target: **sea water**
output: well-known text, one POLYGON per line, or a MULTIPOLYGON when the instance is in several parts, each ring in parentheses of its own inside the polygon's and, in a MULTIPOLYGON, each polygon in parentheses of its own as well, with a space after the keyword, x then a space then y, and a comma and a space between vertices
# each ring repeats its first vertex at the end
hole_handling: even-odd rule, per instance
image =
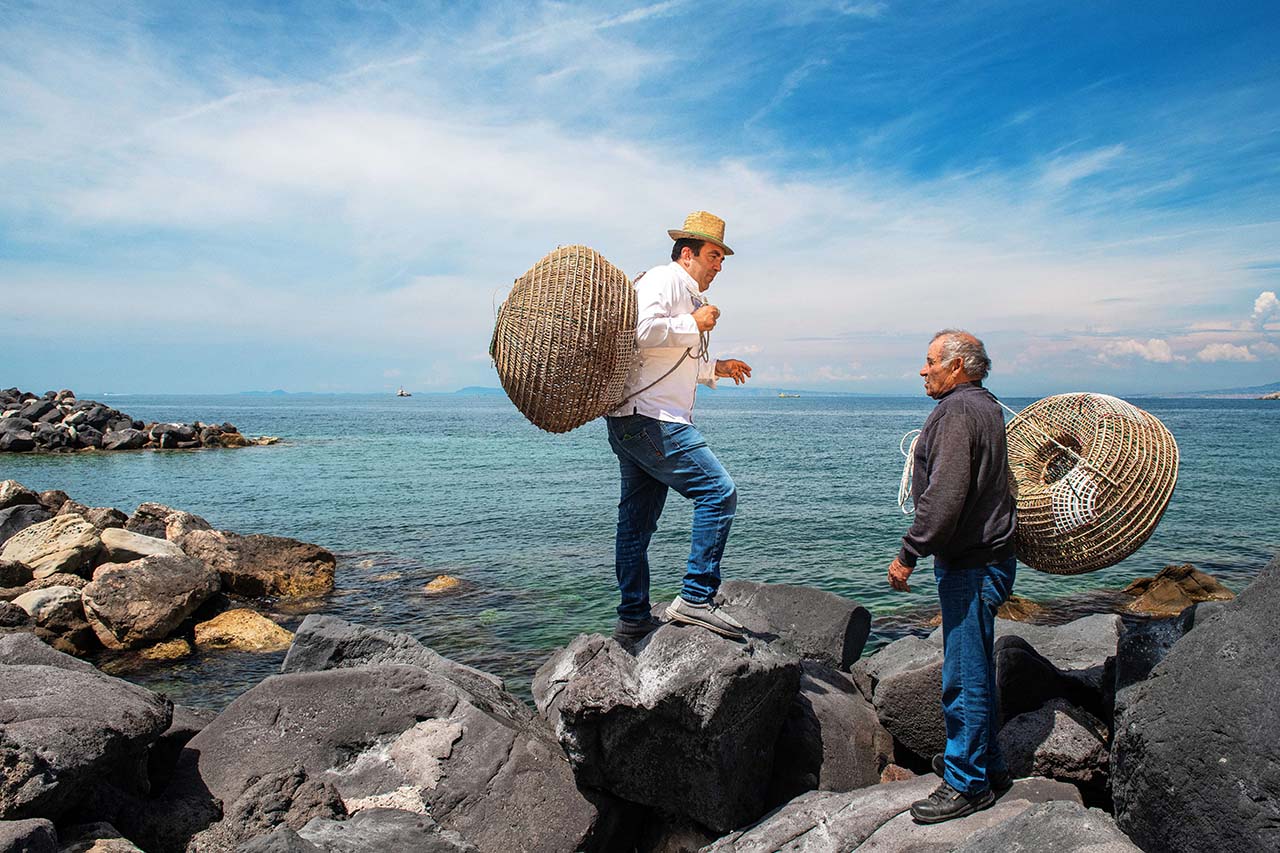
MULTIPOLYGON (((311 602, 272 604, 268 611, 294 629, 308 611, 332 614, 363 625, 410 633, 438 652, 502 676, 522 696, 541 661, 580 632, 610 632, 616 598, 612 559, 619 472, 600 420, 561 436, 533 428, 502 395, 421 395, 399 398, 389 395, 108 396, 100 399, 138 419, 235 423, 246 435, 277 435, 281 444, 232 450, 160 451, 0 456, 0 479, 16 479, 32 489, 62 489, 83 504, 132 510, 150 500, 198 513, 219 529, 293 537, 322 545, 338 556, 334 593, 311 602), (428 595, 423 585, 444 573, 464 582, 454 593, 428 595)), ((911 594, 890 591, 884 576, 910 520, 897 507, 902 434, 920 426, 933 404, 927 397, 806 396, 781 398, 718 391, 700 393, 695 420, 739 486, 738 511, 722 566, 723 577, 809 585, 857 600, 874 614, 871 647, 921 627, 936 610, 936 590, 927 560, 913 577, 911 594)), ((1014 591, 1073 615, 1104 605, 1106 594, 1172 563, 1190 562, 1239 592, 1280 547, 1280 403, 1269 401, 1135 398, 1131 401, 1160 418, 1178 440, 1182 461, 1177 488, 1160 526, 1145 546, 1118 566, 1081 576, 1051 576, 1021 566, 1014 591)), ((128 676, 187 704, 217 709, 265 676, 277 672, 283 655, 216 652, 140 670, 128 676)), ((650 550, 654 603, 676 595, 687 555, 692 507, 673 492, 650 550)), ((1015 410, 1033 401, 1008 399, 1015 410)))

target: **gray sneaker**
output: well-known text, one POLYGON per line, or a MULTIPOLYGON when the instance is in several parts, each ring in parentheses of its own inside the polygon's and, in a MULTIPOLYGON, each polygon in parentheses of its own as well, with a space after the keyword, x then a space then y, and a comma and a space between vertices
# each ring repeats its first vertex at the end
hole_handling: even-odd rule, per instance
POLYGON ((618 618, 613 634, 613 639, 619 642, 634 642, 647 636, 664 623, 650 615, 641 620, 630 620, 622 618, 618 618))
POLYGON ((744 635, 744 626, 713 602, 694 604, 681 597, 677 597, 667 609, 666 614, 672 621, 687 624, 700 626, 719 634, 734 639, 742 639, 744 635))

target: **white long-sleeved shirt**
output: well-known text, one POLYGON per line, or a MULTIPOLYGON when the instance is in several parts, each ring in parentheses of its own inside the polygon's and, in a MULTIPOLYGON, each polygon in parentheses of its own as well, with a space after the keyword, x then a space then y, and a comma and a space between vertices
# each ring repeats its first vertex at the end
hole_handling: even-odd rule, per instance
POLYGON ((637 337, 639 356, 626 382, 623 405, 608 414, 613 417, 638 414, 669 422, 691 423, 698 383, 716 387, 713 357, 702 358, 700 335, 692 313, 705 303, 693 278, 676 261, 647 271, 635 284, 637 295, 637 337), (678 362, 679 366, 668 376, 647 388, 678 362), (680 361, 686 348, 690 348, 690 356, 680 361))

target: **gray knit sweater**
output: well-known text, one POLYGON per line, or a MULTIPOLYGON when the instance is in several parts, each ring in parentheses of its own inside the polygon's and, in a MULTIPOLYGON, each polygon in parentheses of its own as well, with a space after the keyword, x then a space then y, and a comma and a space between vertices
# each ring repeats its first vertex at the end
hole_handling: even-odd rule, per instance
POLYGON ((904 564, 914 567, 920 557, 933 555, 953 567, 973 568, 995 563, 1013 555, 1016 504, 1010 489, 1005 426, 1002 411, 994 396, 977 382, 960 384, 942 396, 925 422, 915 448, 912 493, 916 511, 899 556, 904 564))

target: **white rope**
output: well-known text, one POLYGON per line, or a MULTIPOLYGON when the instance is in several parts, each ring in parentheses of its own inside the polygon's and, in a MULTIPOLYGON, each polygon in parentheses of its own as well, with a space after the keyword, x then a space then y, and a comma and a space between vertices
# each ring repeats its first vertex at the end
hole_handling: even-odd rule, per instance
MULTIPOLYGON (((915 508, 914 503, 909 507, 914 466, 914 452, 921 430, 917 429, 907 432, 900 441, 900 451, 905 458, 898 496, 898 506, 905 515, 914 514, 915 508), (906 447, 909 438, 911 443, 906 447)), ((1073 458, 1080 465, 1092 471, 1112 485, 1117 485, 1108 474, 1084 458, 1077 452, 1058 441, 1033 419, 1027 418, 1027 422, 1052 444, 1073 458)), ((1078 500, 1092 504, 1092 494, 1082 494, 1073 478, 1067 477, 1062 481, 1078 500)), ((1016 418, 1021 414, 997 399, 999 405, 1016 418)))
POLYGON ((914 452, 921 430, 917 429, 907 432, 900 441, 900 450, 905 458, 898 496, 898 506, 903 513, 909 515, 913 514, 915 510, 914 503, 909 509, 907 505, 911 498, 911 490, 914 466, 914 452), (910 441, 909 447, 903 448, 909 438, 910 441))

